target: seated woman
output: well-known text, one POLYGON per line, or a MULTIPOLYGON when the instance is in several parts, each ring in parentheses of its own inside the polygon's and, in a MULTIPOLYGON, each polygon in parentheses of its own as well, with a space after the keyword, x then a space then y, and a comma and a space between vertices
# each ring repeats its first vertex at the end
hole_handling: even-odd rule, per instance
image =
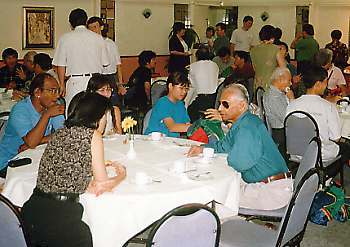
MULTIPOLYGON (((94 74, 89 80, 88 84, 87 89, 86 91, 91 93, 95 92, 109 99, 111 98, 112 90, 111 83, 113 83, 109 80, 108 76, 100 74, 94 74)), ((117 133, 117 134, 121 134, 122 133, 121 122, 121 114, 120 109, 116 106, 114 106, 112 111, 110 111, 110 114, 107 114, 107 125, 104 134, 107 135, 117 133)))
POLYGON ((186 96, 189 89, 190 83, 187 77, 183 73, 179 72, 175 72, 170 74, 167 80, 168 94, 158 100, 152 111, 148 126, 144 134, 148 134, 152 132, 160 132, 167 136, 174 137, 179 137, 181 133, 185 133, 191 124, 183 100, 186 96))
POLYGON ((81 92, 72 99, 68 111, 68 117, 63 128, 57 131, 53 136, 46 148, 40 162, 36 186, 30 198, 24 205, 21 212, 33 246, 92 246, 92 239, 89 227, 82 220, 83 208, 79 201, 79 195, 87 191, 93 193, 97 196, 116 187, 126 177, 126 171, 124 167, 115 162, 105 165, 102 134, 106 123, 106 114, 110 109, 110 103, 108 99, 96 93, 81 92), (118 175, 108 178, 106 170, 106 165, 112 165, 118 175))
POLYGON ((36 76, 31 83, 29 92, 30 96, 25 98, 14 106, 11 111, 6 129, 3 137, 0 141, 0 172, 3 176, 5 174, 8 161, 20 152, 28 148, 35 148, 37 145, 45 143, 50 139, 52 133, 59 128, 63 127, 64 119, 64 105, 57 104, 60 93, 58 82, 49 74, 44 73, 36 76))

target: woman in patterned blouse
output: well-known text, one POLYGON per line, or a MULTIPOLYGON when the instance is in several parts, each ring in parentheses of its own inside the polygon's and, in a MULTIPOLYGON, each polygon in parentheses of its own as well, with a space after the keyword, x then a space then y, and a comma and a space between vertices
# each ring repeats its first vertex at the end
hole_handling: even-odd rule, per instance
POLYGON ((340 42, 340 40, 342 36, 342 32, 339 30, 333 30, 331 33, 332 42, 328 43, 325 47, 326 48, 332 50, 333 54, 332 62, 333 62, 335 66, 341 68, 339 69, 343 69, 348 65, 347 63, 349 56, 349 52, 347 47, 345 43, 340 42))
POLYGON ((83 208, 79 201, 79 195, 87 191, 97 196, 116 187, 126 177, 126 171, 124 167, 116 162, 108 164, 115 168, 117 175, 109 178, 106 171, 102 134, 106 125, 106 112, 111 109, 109 100, 99 94, 81 92, 74 97, 69 106, 68 113, 68 118, 65 123, 65 127, 55 132, 45 150, 40 162, 36 187, 32 195, 22 208, 22 215, 33 246, 92 246, 92 240, 89 227, 82 220, 83 208))

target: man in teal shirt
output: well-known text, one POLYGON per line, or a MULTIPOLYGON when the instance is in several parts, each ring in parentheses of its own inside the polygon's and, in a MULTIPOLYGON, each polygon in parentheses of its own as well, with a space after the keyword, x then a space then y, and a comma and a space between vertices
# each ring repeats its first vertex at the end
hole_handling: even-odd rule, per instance
POLYGON ((248 111, 249 99, 248 93, 245 87, 239 84, 233 84, 223 90, 220 100, 219 112, 223 121, 231 122, 232 126, 224 139, 204 146, 195 146, 190 149, 189 154, 191 156, 201 153, 204 147, 213 147, 216 153, 228 153, 228 164, 234 169, 242 174, 242 179, 240 201, 240 207, 267 210, 280 208, 285 206, 289 201, 292 191, 292 181, 284 160, 263 123, 259 118, 248 111))

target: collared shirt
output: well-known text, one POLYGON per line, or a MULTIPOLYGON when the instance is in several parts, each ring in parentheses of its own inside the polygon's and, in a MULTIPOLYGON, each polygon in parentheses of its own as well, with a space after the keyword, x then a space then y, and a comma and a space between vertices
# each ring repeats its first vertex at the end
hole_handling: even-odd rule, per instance
POLYGON ((91 73, 102 73, 103 69, 103 66, 106 66, 110 64, 108 57, 105 42, 101 35, 99 35, 89 30, 84 26, 77 26, 74 30, 70 32, 63 35, 60 39, 58 43, 52 63, 53 65, 66 67, 66 75, 84 74, 91 73))
POLYGON ((332 75, 331 76, 328 81, 328 85, 327 88, 330 89, 335 89, 338 87, 336 86, 346 85, 346 82, 343 74, 341 70, 337 67, 332 64, 332 66, 328 71, 328 76, 332 75))
POLYGON ((17 74, 17 70, 23 68, 21 69, 25 70, 23 65, 17 63, 15 66, 14 70, 10 71, 8 67, 9 66, 5 66, 0 69, 0 87, 6 87, 8 86, 10 82, 15 81, 16 83, 16 87, 19 88, 24 87, 24 83, 25 83, 17 74))
POLYGON ((228 164, 237 171, 241 172, 243 180, 248 183, 252 183, 259 182, 268 177, 274 175, 289 171, 284 160, 278 150, 276 145, 267 130, 263 122, 256 116, 247 111, 240 116, 223 139, 214 143, 204 145, 208 147, 214 148, 215 152, 222 153, 228 153, 228 164))
POLYGON ((220 48, 224 47, 228 47, 228 48, 230 47, 230 43, 229 39, 225 36, 221 36, 223 37, 217 37, 214 42, 213 47, 213 51, 215 55, 217 54, 220 49, 220 48))
POLYGON ((349 51, 346 45, 346 44, 343 43, 339 41, 337 42, 333 42, 329 43, 324 47, 333 51, 333 56, 332 60, 334 64, 338 67, 343 68, 347 66, 347 62, 349 57, 349 51))
MULTIPOLYGON (((231 70, 230 73, 231 71, 230 75, 232 73, 233 69, 232 67, 231 67, 234 62, 234 61, 230 56, 230 58, 227 63, 224 63, 222 59, 218 56, 215 57, 211 60, 216 63, 219 69, 219 77, 226 77, 229 75, 224 76, 222 75, 223 73, 226 69, 231 70)), ((227 74, 226 72, 225 74, 227 74)))
POLYGON ((104 39, 106 46, 110 63, 108 66, 103 68, 103 74, 112 74, 117 72, 117 70, 116 66, 121 64, 121 60, 119 52, 119 50, 116 43, 112 40, 108 38, 106 38, 104 39))
POLYGON ((265 112, 267 117, 267 119, 272 128, 283 128, 284 126, 284 121, 286 114, 286 110, 289 102, 287 96, 273 85, 270 85, 270 86, 269 90, 264 93, 263 101, 264 105, 265 112))
MULTIPOLYGON (((23 137, 35 127, 41 118, 41 114, 36 111, 31 101, 30 97, 26 97, 26 98, 20 101, 12 108, 7 125, 5 131, 4 135, 0 142, 0 170, 7 166, 8 160, 12 159, 18 152, 19 147, 24 144, 23 137)), ((45 136, 49 135, 55 130, 59 128, 63 127, 64 119, 64 115, 59 115, 49 119, 44 135, 45 136)))
POLYGON ((329 160, 337 156, 339 150, 339 146, 331 140, 338 140, 341 136, 341 125, 339 116, 335 105, 317 95, 302 95, 302 96, 290 102, 287 108, 286 115, 293 111, 300 110, 309 113, 315 120, 318 126, 319 130, 320 137, 322 145, 322 156, 323 160, 329 160))
POLYGON ((316 53, 319 51, 319 45, 317 41, 312 37, 314 36, 308 36, 308 37, 300 39, 296 44, 295 48, 296 50, 296 60, 299 61, 311 61, 316 53))
POLYGON ((200 60, 190 65, 190 69, 189 76, 192 86, 195 90, 197 94, 212 94, 216 92, 216 89, 218 85, 219 68, 218 67, 213 61, 207 60, 200 60))
POLYGON ((230 42, 235 45, 235 51, 241 51, 250 52, 250 49, 253 44, 253 35, 250 30, 247 31, 242 28, 237 28, 239 29, 234 30, 232 34, 230 42))

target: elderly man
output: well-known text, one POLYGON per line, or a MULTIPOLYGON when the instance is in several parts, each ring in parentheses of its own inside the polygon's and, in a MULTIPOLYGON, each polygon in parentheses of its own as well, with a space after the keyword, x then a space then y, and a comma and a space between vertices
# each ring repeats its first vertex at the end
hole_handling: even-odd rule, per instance
POLYGON ((292 90, 290 89, 291 83, 291 75, 288 68, 283 68, 278 67, 274 71, 271 78, 271 84, 269 88, 265 93, 263 99, 264 107, 268 123, 269 123, 272 129, 272 137, 277 145, 281 154, 285 157, 286 153, 285 140, 284 125, 284 121, 287 107, 290 101, 294 99, 294 95, 292 90))
MULTIPOLYGON (((241 185, 240 206, 246 208, 267 210, 280 208, 286 205, 290 198, 292 191, 292 181, 284 160, 266 129, 264 124, 259 118, 248 111, 248 93, 245 87, 239 84, 231 84, 223 90, 220 100, 219 111, 223 121, 232 122, 232 127, 223 139, 212 144, 207 144, 206 147, 214 148, 215 152, 222 153, 228 153, 228 164, 234 169, 241 173, 243 181, 241 185)), ((192 146, 187 155, 192 156, 200 154, 205 146, 192 146)))

